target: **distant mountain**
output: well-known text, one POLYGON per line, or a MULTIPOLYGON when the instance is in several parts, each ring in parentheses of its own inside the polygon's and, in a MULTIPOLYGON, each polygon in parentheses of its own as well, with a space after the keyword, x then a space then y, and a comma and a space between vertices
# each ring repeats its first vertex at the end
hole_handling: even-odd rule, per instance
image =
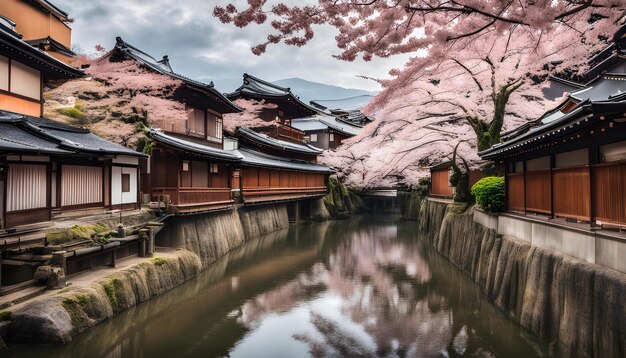
MULTIPOLYGON (((351 107, 359 108, 369 102, 378 92, 357 89, 353 89, 309 81, 299 78, 290 78, 272 82, 282 87, 287 87, 303 101, 308 104, 312 100, 316 100, 318 103, 325 102, 331 103, 335 101, 342 104, 349 103, 351 107)), ((345 109, 354 109, 352 108, 342 108, 345 109)))

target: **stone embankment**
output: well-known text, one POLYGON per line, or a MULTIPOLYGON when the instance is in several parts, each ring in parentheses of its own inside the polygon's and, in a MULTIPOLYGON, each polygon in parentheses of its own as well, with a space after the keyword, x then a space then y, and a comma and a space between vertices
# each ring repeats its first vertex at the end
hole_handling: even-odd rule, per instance
POLYGON ((549 343, 551 355, 560 356, 626 357, 626 306, 623 301, 626 296, 626 275, 603 266, 591 264, 557 252, 537 247, 523 241, 497 235, 495 231, 473 221, 474 209, 461 204, 424 200, 420 212, 420 229, 437 251, 470 276, 481 287, 487 298, 512 319, 541 340, 549 343))
POLYGON ((178 250, 161 254, 116 272, 89 284, 71 287, 37 298, 11 314, 7 340, 11 342, 35 344, 39 343, 60 345, 68 343, 78 334, 131 307, 160 295, 192 278, 228 252, 248 241, 269 233, 287 228, 289 221, 285 203, 213 213, 173 218, 168 221, 165 229, 157 236, 157 245, 178 248, 178 250))

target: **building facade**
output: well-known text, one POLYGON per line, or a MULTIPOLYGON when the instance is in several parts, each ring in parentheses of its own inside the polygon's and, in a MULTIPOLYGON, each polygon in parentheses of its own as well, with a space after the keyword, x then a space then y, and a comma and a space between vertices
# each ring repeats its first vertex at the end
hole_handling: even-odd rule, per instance
POLYGON ((47 0, 4 0, 0 2, 0 23, 11 24, 15 27, 15 31, 20 34, 21 39, 35 47, 44 51, 57 59, 67 63, 71 62, 76 55, 71 49, 71 20, 68 14, 47 0))
POLYGON ((550 217, 590 223, 597 226, 611 226, 626 227, 626 53, 623 49, 624 39, 621 39, 590 60, 590 69, 578 79, 589 80, 584 83, 573 81, 566 82, 573 88, 563 103, 534 122, 520 127, 503 137, 504 142, 480 153, 481 157, 502 163, 505 168, 507 207, 509 211, 546 215, 550 217))

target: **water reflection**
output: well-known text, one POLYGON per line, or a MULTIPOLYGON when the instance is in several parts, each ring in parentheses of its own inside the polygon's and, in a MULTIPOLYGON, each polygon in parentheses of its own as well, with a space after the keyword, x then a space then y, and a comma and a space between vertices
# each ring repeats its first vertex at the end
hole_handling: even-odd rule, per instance
POLYGON ((545 350, 485 301, 477 287, 417 237, 417 224, 367 216, 340 222, 322 223, 291 228, 248 243, 213 265, 198 278, 177 288, 163 296, 138 306, 82 335, 67 347, 14 347, 13 356, 43 356, 74 357, 88 353, 89 357, 159 357, 163 356, 242 357, 333 357, 356 356, 372 357, 473 356, 535 356, 544 354, 545 350))

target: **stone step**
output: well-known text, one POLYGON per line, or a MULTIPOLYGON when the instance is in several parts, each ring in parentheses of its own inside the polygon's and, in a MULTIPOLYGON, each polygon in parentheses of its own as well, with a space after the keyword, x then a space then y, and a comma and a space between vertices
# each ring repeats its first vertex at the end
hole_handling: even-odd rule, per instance
POLYGON ((0 296, 0 310, 4 310, 12 306, 23 302, 43 294, 46 290, 46 286, 34 286, 31 282, 31 285, 8 294, 0 296))

